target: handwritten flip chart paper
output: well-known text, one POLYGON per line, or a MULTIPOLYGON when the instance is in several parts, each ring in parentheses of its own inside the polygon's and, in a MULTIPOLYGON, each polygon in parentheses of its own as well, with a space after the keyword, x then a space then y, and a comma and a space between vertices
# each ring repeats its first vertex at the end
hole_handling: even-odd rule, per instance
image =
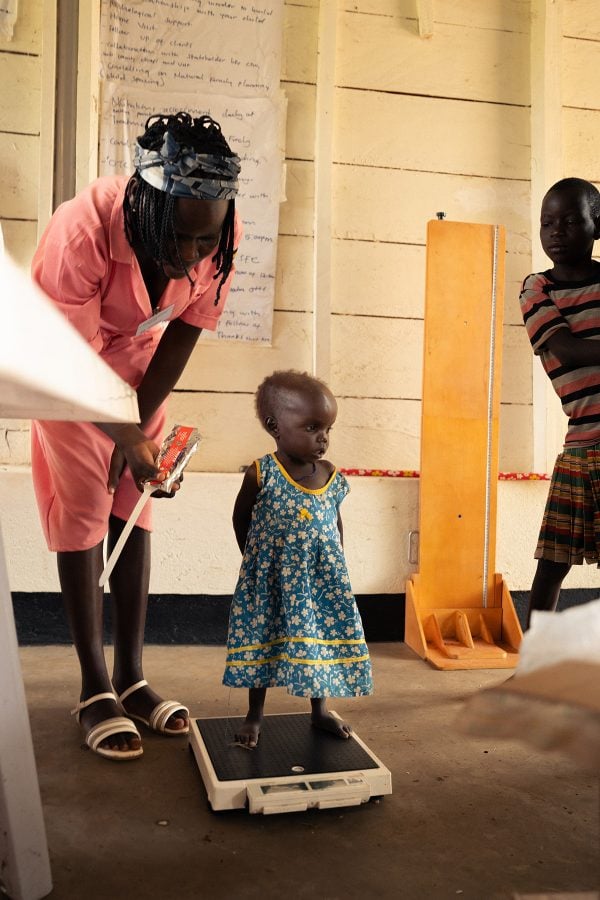
POLYGON ((101 62, 102 96, 100 123, 99 174, 132 174, 135 140, 144 130, 147 117, 157 113, 175 113, 183 110, 195 116, 208 113, 219 122, 230 146, 241 157, 240 191, 235 203, 244 226, 244 235, 235 260, 236 272, 216 336, 223 339, 268 344, 271 340, 279 208, 283 159, 283 119, 286 105, 279 87, 281 56, 283 0, 251 3, 227 0, 101 0, 101 62))
POLYGON ((103 80, 120 82, 157 91, 180 90, 251 97, 275 95, 279 88, 284 0, 154 0, 101 0, 101 51, 103 80))

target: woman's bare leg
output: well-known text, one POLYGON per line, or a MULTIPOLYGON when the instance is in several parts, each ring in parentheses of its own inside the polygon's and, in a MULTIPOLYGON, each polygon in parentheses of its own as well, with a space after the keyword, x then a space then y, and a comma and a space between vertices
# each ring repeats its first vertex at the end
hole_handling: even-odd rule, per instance
MULTIPOLYGON (((113 605, 113 627, 114 647, 113 684, 119 694, 144 678, 142 660, 150 574, 151 542, 150 533, 142 528, 134 527, 125 544, 109 581, 113 605)), ((147 718, 162 698, 147 685, 136 691, 124 700, 124 707, 131 713, 147 718)), ((111 515, 109 522, 108 554, 110 554, 125 524, 121 519, 111 515)), ((186 729, 188 724, 187 718, 178 714, 170 717, 166 724, 169 729, 186 729)))
MULTIPOLYGON (((82 680, 81 699, 85 700, 96 694, 113 690, 106 666, 103 643, 103 591, 97 584, 103 566, 102 547, 101 543, 90 549, 83 551, 61 552, 57 554, 58 571, 64 605, 72 637, 80 663, 82 680)), ((113 701, 106 699, 97 702, 81 711, 80 720, 86 732, 99 722, 121 714, 113 701)), ((123 751, 139 749, 141 741, 133 735, 124 733, 112 736, 101 743, 104 748, 123 751)))

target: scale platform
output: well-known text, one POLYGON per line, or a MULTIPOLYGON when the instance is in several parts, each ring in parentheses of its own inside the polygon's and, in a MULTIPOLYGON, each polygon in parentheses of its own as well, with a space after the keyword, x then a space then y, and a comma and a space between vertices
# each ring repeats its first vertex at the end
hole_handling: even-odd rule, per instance
POLYGON ((310 714, 265 715, 257 748, 250 750, 233 743, 236 728, 244 721, 243 717, 192 719, 190 727, 190 744, 202 776, 211 808, 216 812, 248 807, 250 813, 269 814, 359 805, 392 792, 391 773, 354 733, 347 741, 311 725, 310 714))

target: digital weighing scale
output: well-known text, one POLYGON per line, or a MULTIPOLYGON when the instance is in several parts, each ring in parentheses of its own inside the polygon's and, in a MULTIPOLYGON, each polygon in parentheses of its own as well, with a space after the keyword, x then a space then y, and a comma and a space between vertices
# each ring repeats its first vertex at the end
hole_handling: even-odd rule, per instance
POLYGON ((250 813, 268 814, 359 805, 392 792, 391 773, 354 732, 348 741, 312 726, 309 713, 264 716, 258 746, 251 750, 234 743, 234 735, 243 718, 213 718, 190 720, 190 744, 202 776, 211 808, 216 812, 248 807, 250 813))

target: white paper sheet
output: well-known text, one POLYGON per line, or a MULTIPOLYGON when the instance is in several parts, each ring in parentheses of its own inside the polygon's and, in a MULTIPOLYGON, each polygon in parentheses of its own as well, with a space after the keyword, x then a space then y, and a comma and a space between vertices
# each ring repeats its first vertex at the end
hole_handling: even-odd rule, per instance
POLYGON ((101 0, 101 98, 99 174, 132 174, 134 141, 144 130, 146 118, 155 113, 175 113, 182 110, 197 116, 208 113, 220 123, 225 137, 241 158, 242 168, 237 206, 246 232, 236 259, 236 275, 217 333, 218 338, 267 344, 271 341, 279 209, 282 191, 284 117, 286 105, 280 87, 283 22, 283 0, 250 2, 235 0, 101 0))

